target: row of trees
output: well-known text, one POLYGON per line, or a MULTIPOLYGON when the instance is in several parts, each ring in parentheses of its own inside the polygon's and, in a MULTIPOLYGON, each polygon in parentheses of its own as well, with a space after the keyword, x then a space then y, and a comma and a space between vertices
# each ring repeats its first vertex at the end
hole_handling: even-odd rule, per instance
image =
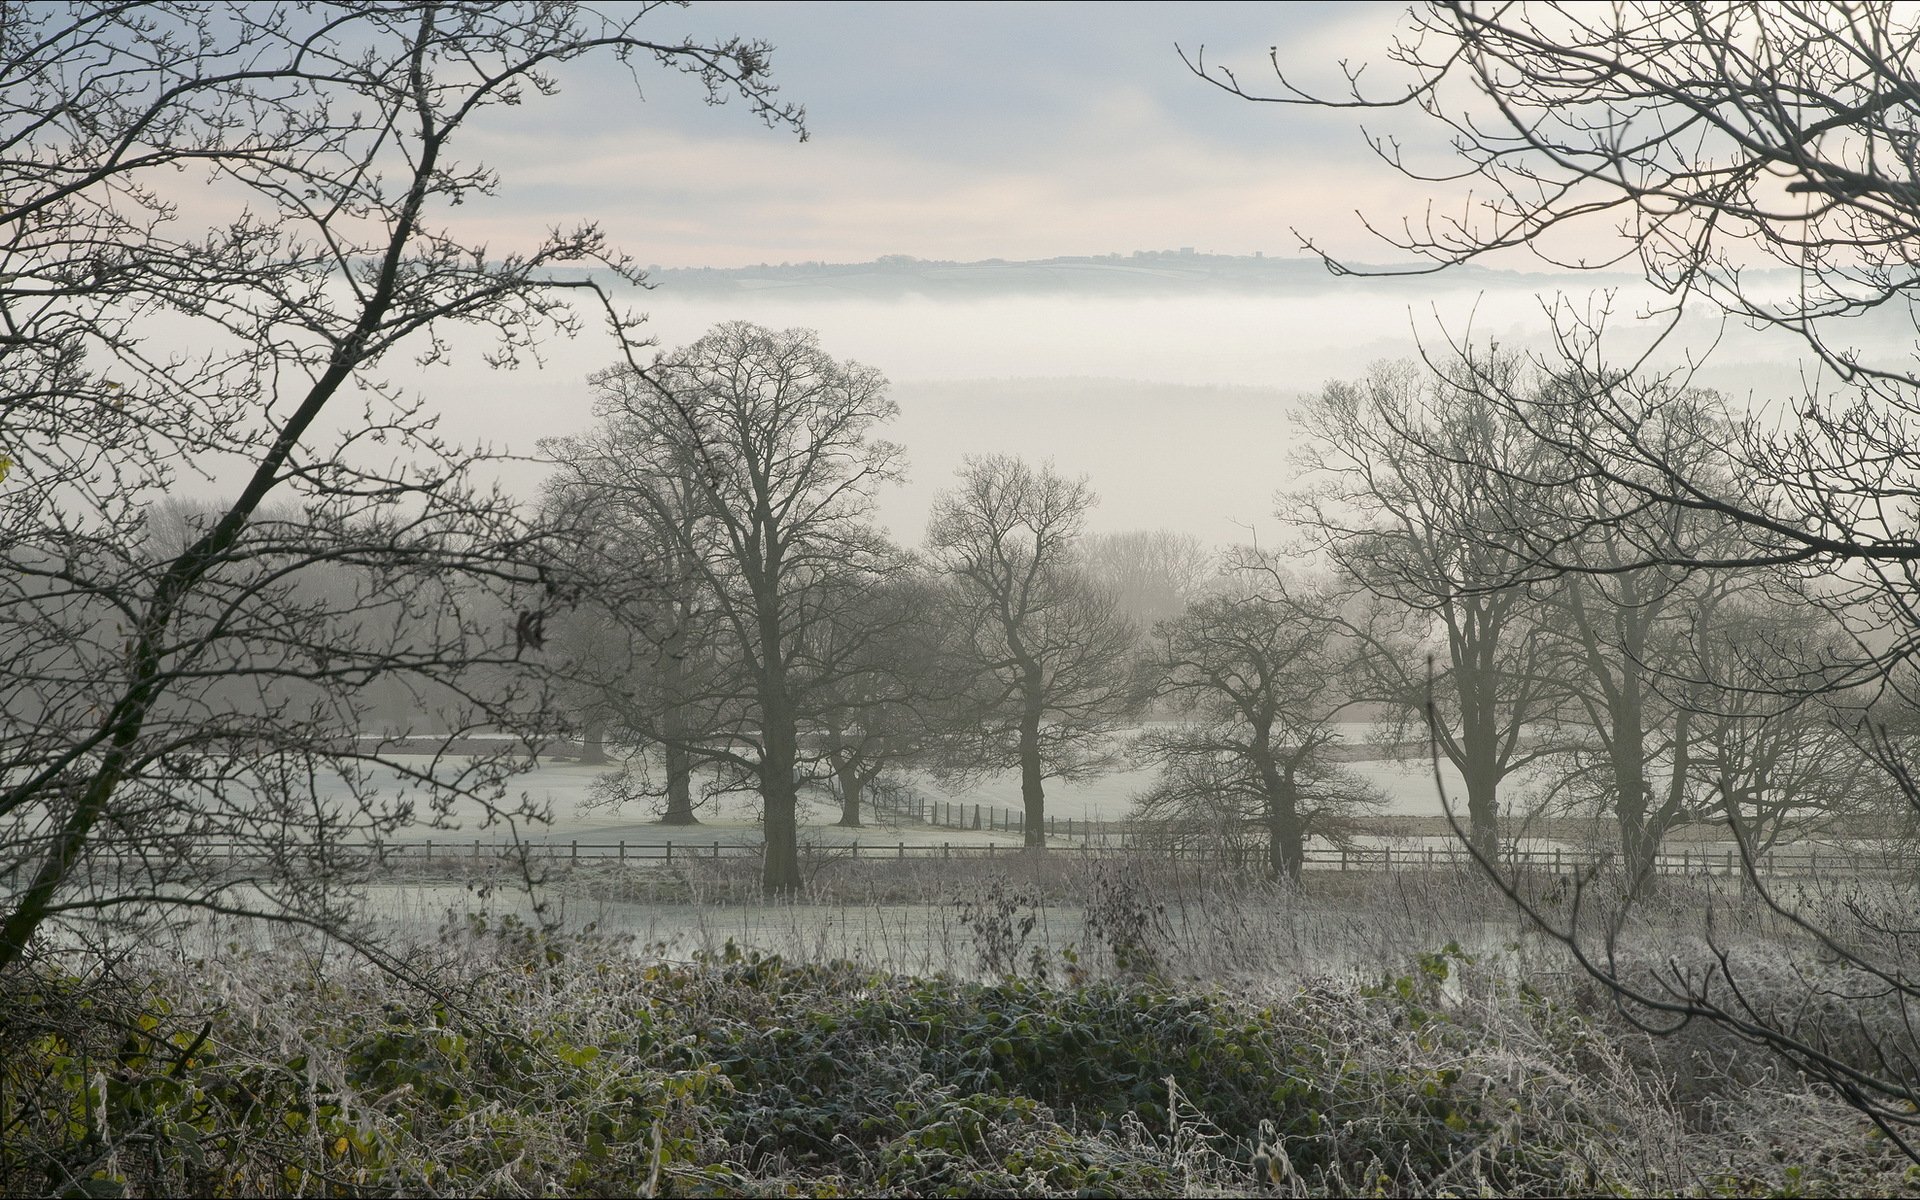
POLYGON ((711 769, 718 787, 752 786, 764 807, 768 888, 798 886, 797 804, 809 778, 832 779, 848 823, 858 823, 862 796, 900 763, 935 763, 952 774, 1019 769, 1031 843, 1044 829, 1044 781, 1092 771, 1105 758, 1107 737, 1136 702, 1131 656, 1138 636, 1116 597, 1080 570, 1079 545, 1094 497, 1084 484, 1006 457, 973 459, 934 509, 925 557, 894 547, 872 523, 875 489, 900 476, 903 451, 878 435, 895 410, 876 371, 829 357, 811 333, 730 323, 644 370, 621 366, 595 377, 599 425, 591 434, 544 444, 559 469, 547 489, 546 510, 574 547, 568 559, 585 602, 568 618, 562 671, 589 721, 664 752, 666 820, 693 820, 695 769, 711 769))
MULTIPOLYGON (((1276 873, 1298 872, 1306 839, 1382 799, 1342 765, 1345 718, 1383 717, 1388 741, 1432 740, 1463 777, 1468 835, 1491 856, 1521 777, 1555 808, 1608 814, 1630 888, 1644 884, 1667 832, 1695 819, 1721 820, 1756 848, 1810 822, 1886 813, 1889 792, 1873 765, 1872 696, 1831 686, 1846 640, 1830 596, 1776 567, 1707 573, 1634 558, 1657 546, 1723 554, 1735 534, 1717 515, 1649 508, 1637 524, 1595 528, 1582 506, 1627 504, 1502 403, 1526 390, 1531 413, 1558 407, 1567 440, 1618 379, 1539 370, 1516 358, 1461 359, 1454 374, 1413 363, 1381 365, 1362 381, 1332 384, 1303 410, 1305 484, 1282 499, 1296 541, 1281 556, 1242 548, 1215 569, 1189 540, 1133 534, 1090 545, 1083 526, 1095 499, 1085 484, 1001 455, 971 459, 935 502, 920 553, 893 546, 872 524, 875 490, 901 474, 902 450, 878 436, 894 409, 876 372, 826 355, 812 334, 732 323, 643 370, 626 365, 597 376, 599 428, 545 445, 557 466, 545 507, 573 548, 567 562, 582 604, 565 618, 558 669, 595 736, 659 754, 665 778, 631 755, 614 793, 660 795, 667 822, 694 821, 695 789, 751 788, 764 804, 769 888, 798 884, 798 804, 811 783, 838 793, 844 824, 859 824, 863 799, 912 768, 958 781, 1017 771, 1030 847, 1044 847, 1046 782, 1109 771, 1123 752, 1118 735, 1152 707, 1167 717, 1123 748, 1161 773, 1138 813, 1172 837, 1261 846, 1276 873), (1548 569, 1549 553, 1591 569, 1548 569)), ((1698 456, 1724 439, 1728 418, 1715 395, 1690 390, 1651 405, 1643 432, 1698 456)))
MULTIPOLYGON (((1451 363, 1382 365, 1361 383, 1332 385, 1305 410, 1312 484, 1287 503, 1296 525, 1374 607, 1348 626, 1361 644, 1367 690, 1428 727, 1436 748, 1462 775, 1468 836, 1489 856, 1501 841, 1502 786, 1524 775, 1558 807, 1603 811, 1616 823, 1619 859, 1632 888, 1644 884, 1667 831, 1693 819, 1723 820, 1744 844, 1764 850, 1788 828, 1843 817, 1898 815, 1896 782, 1874 767, 1878 741, 1902 707, 1849 681, 1848 609, 1841 594, 1818 577, 1762 561, 1705 572, 1682 560, 1730 559, 1740 534, 1720 513, 1640 503, 1630 485, 1594 475, 1567 448, 1591 443, 1594 416, 1628 380, 1519 358, 1465 355, 1451 363), (1550 438, 1537 429, 1550 412, 1558 427, 1550 438)), ((1668 446, 1673 467, 1703 476, 1734 424, 1720 396, 1698 390, 1647 392, 1638 435, 1668 446)))

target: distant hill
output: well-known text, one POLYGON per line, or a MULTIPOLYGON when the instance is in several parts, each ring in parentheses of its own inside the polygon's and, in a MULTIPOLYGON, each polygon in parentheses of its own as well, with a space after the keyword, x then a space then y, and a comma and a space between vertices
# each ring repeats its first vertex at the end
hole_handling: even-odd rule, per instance
MULTIPOLYGON (((1184 249, 1098 256, 1071 256, 1023 261, 950 262, 891 255, 870 262, 846 264, 814 262, 729 268, 649 268, 650 281, 672 294, 727 295, 785 293, 799 295, 881 297, 912 295, 946 298, 1022 293, 1171 294, 1205 292, 1309 294, 1345 287, 1380 287, 1384 281, 1403 289, 1429 290, 1548 284, 1555 277, 1466 266, 1433 275, 1403 275, 1393 280, 1333 275, 1316 259, 1204 254, 1184 249)), ((1605 281, 1589 274, 1581 281, 1588 288, 1605 281)), ((1390 266, 1362 270, 1391 272, 1390 266)))

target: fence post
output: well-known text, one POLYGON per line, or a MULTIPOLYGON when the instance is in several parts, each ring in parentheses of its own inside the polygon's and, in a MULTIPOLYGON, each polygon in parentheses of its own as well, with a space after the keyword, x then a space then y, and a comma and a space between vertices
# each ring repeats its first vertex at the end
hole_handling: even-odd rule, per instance
POLYGON ((1348 852, 1344 846, 1340 851, 1340 870, 1345 873, 1348 869, 1348 852))
POLYGON ((989 842, 987 845, 987 856, 990 858, 994 857, 995 847, 994 843, 989 842))
POLYGON ((905 852, 905 846, 904 841, 899 843, 898 852, 898 857, 903 860, 906 857, 905 852))
POLYGON ((857 838, 852 841, 850 851, 851 849, 850 857, 857 860, 859 856, 859 841, 857 838))
POLYGON ((1386 846, 1382 848, 1382 870, 1390 873, 1392 869, 1391 846, 1386 846))
POLYGON ((577 863, 579 856, 579 843, 576 838, 571 845, 571 850, 570 861, 577 863))
POLYGON ((480 857, 480 841, 476 838, 473 844, 472 858, 476 863, 480 857))
POLYGON ((1730 876, 1734 874, 1733 865, 1733 851, 1729 849, 1725 853, 1725 873, 1730 876))
POLYGON ((973 828, 977 831, 981 829, 981 806, 977 802, 974 804, 973 821, 973 828))
POLYGON ((431 838, 425 842, 424 849, 424 861, 428 862, 432 862, 432 854, 433 844, 431 838))
POLYGON ((721 843, 718 839, 713 844, 713 857, 718 860, 721 856, 721 843))
POLYGON ((619 861, 623 864, 626 860, 626 847, 624 839, 620 839, 618 850, 619 861))
POLYGON ((943 842, 942 845, 943 853, 942 858, 946 859, 951 857, 951 845, 947 842, 943 842))
POLYGON ((668 863, 672 862, 673 843, 669 839, 665 844, 665 848, 664 861, 668 863))

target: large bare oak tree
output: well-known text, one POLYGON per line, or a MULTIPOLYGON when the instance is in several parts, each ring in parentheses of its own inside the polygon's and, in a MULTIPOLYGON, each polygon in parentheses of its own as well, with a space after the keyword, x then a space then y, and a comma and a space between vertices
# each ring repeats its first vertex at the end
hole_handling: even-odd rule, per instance
MULTIPOLYGON (((847 671, 858 641, 826 636, 831 626, 859 601, 861 584, 872 586, 902 568, 898 558, 870 521, 876 489, 902 475, 902 448, 874 435, 898 410, 877 370, 829 357, 810 330, 776 331, 732 321, 642 370, 621 366, 595 377, 602 426, 588 436, 546 443, 569 485, 600 497, 610 519, 631 516, 679 565, 675 580, 718 629, 712 640, 722 663, 713 700, 735 705, 724 743, 701 734, 700 753, 753 775, 764 806, 765 887, 789 893, 801 884, 798 850, 798 797, 809 750, 801 741, 808 717, 847 671)), ((675 703, 661 707, 651 735, 673 743, 675 703)))

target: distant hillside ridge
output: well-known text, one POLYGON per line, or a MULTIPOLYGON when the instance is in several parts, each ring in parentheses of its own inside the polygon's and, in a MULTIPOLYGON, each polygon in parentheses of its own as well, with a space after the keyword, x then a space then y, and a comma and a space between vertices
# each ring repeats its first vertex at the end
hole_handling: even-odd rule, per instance
MULTIPOLYGON (((1385 279, 1376 274, 1335 275, 1313 257, 1209 254, 1186 248, 1093 256, 1069 256, 1023 261, 995 259, 972 262, 929 260, 894 254, 864 263, 803 262, 730 268, 648 268, 648 281, 670 294, 726 295, 780 293, 882 297, 913 295, 948 298, 1015 293, 1055 294, 1068 293, 1160 295, 1211 292, 1314 294, 1337 288, 1390 286, 1421 291, 1457 290, 1485 286, 1547 286, 1557 277, 1470 266, 1457 267, 1440 274, 1404 274, 1385 279)), ((1418 266, 1355 267, 1364 272, 1417 271, 1418 266)), ((1582 283, 1588 287, 1602 281, 1589 275, 1582 283)))

